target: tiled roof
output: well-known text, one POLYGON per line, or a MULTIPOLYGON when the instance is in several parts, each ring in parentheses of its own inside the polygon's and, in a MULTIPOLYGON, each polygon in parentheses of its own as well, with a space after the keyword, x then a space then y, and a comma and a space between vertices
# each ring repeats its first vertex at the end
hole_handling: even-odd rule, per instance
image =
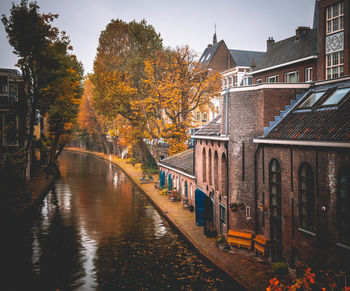
POLYGON ((325 86, 317 86, 312 90, 317 91, 326 90, 326 94, 317 101, 311 109, 302 109, 298 107, 311 95, 305 93, 305 97, 287 114, 282 118, 280 122, 267 133, 263 139, 294 140, 319 141, 350 142, 350 92, 343 98, 340 104, 330 107, 321 106, 324 101, 330 96, 327 92, 331 92, 337 88, 346 87, 350 87, 350 81, 345 82, 332 84, 325 86))
POLYGON ((221 115, 218 115, 218 116, 205 125, 197 131, 195 133, 193 136, 220 136, 221 132, 220 128, 221 126, 221 115))
POLYGON ((223 41, 223 39, 215 44, 207 47, 204 51, 199 60, 202 64, 202 65, 206 65, 209 64, 216 52, 220 45, 223 41))
POLYGON ((305 32, 304 31, 300 40, 296 41, 294 36, 280 41, 272 44, 265 54, 261 57, 260 62, 256 62, 257 66, 255 67, 254 71, 256 71, 297 60, 311 56, 318 55, 317 44, 317 29, 311 29, 305 32))
POLYGON ((193 148, 188 150, 187 150, 178 154, 174 155, 160 161, 159 163, 160 167, 162 165, 177 169, 186 173, 193 176, 194 175, 193 162, 193 148))
POLYGON ((237 66, 243 66, 250 67, 252 62, 252 59, 254 59, 255 64, 258 64, 260 60, 265 53, 264 52, 252 51, 239 50, 229 49, 230 53, 234 60, 237 66))

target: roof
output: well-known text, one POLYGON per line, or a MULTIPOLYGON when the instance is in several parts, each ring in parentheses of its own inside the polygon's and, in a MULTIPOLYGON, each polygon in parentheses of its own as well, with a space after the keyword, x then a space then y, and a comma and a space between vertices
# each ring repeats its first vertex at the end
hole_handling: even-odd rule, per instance
POLYGON ((255 67, 254 71, 256 71, 283 64, 305 58, 311 56, 318 55, 317 44, 317 29, 310 29, 310 30, 303 32, 300 40, 296 41, 294 36, 291 37, 272 44, 265 54, 261 57, 260 62, 256 62, 257 66, 255 67))
POLYGON ((252 51, 239 50, 229 49, 230 53, 234 60, 237 66, 243 66, 250 67, 252 62, 252 59, 254 59, 255 64, 259 63, 260 60, 265 53, 264 52, 252 51))
POLYGON ((0 68, 0 73, 7 73, 11 76, 9 77, 16 78, 21 77, 21 73, 17 70, 16 69, 12 69, 0 68))
POLYGON ((317 86, 302 98, 293 109, 282 118, 280 122, 275 125, 262 139, 292 140, 305 141, 317 141, 350 142, 350 120, 349 116, 350 108, 350 92, 348 92, 339 104, 326 107, 321 105, 336 89, 343 88, 350 88, 350 81, 346 81, 325 85, 317 86), (314 91, 327 91, 311 108, 305 109, 299 107, 310 95, 314 91))
POLYGON ((202 64, 202 65, 206 65, 209 64, 215 54, 221 43, 223 43, 223 40, 220 41, 213 45, 208 46, 204 51, 199 60, 202 64))
POLYGON ((175 155, 169 157, 160 161, 159 164, 160 166, 164 165, 181 171, 186 173, 192 176, 194 176, 193 160, 193 148, 188 150, 187 150, 175 155))
POLYGON ((205 125, 197 131, 195 133, 193 136, 220 136, 221 134, 221 115, 218 115, 218 116, 205 125))

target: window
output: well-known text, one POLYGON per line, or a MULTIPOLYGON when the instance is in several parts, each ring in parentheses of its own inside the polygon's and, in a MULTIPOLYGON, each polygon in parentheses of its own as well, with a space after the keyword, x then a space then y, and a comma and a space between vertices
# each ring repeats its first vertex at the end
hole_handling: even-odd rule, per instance
POLYGON ((1 75, 0 78, 0 105, 7 105, 9 104, 8 87, 8 76, 1 75))
POLYGON ((224 206, 220 204, 220 233, 223 234, 223 226, 225 225, 226 221, 226 210, 224 206))
POLYGON ((349 233, 350 225, 350 166, 348 166, 343 168, 340 172, 339 179, 339 187, 337 199, 337 203, 338 211, 337 210, 338 226, 339 236, 340 242, 350 246, 350 231, 349 233))
POLYGON ((295 83, 299 82, 299 71, 295 71, 291 72, 285 73, 285 82, 288 83, 295 83))
POLYGON ((299 171, 299 209, 300 227, 306 230, 314 232, 315 231, 314 226, 315 221, 314 218, 314 178, 312 169, 310 165, 305 162, 300 166, 299 171))
POLYGON ((266 83, 277 83, 278 81, 278 75, 273 76, 267 77, 266 78, 266 83))
POLYGON ((324 95, 325 91, 321 91, 323 92, 314 92, 298 107, 301 108, 307 108, 311 107, 324 95))
POLYGON ((203 183, 207 182, 207 170, 206 161, 207 163, 206 157, 206 153, 205 148, 203 148, 202 157, 202 173, 203 183))
POLYGON ((206 122, 207 120, 207 113, 205 112, 203 113, 202 114, 202 122, 206 122))
POLYGON ((282 213, 281 212, 281 173, 280 166, 277 160, 276 159, 272 159, 270 163, 269 169, 269 173, 270 201, 270 206, 271 216, 281 218, 282 213))
POLYGON ((342 89, 338 89, 329 97, 327 99, 322 105, 335 105, 339 103, 346 95, 348 95, 350 88, 340 88, 342 89))
POLYGON ((16 85, 10 85, 10 98, 11 102, 18 102, 18 86, 16 85))
POLYGON ((200 112, 195 112, 195 119, 196 121, 200 121, 200 112))
POLYGON ((329 34, 339 31, 343 30, 344 28, 344 3, 343 1, 339 3, 337 3, 326 8, 326 27, 327 29, 326 33, 329 34))
POLYGON ((261 84, 262 83, 262 79, 257 79, 256 84, 261 84))
POLYGON ((7 146, 14 146, 18 145, 17 136, 17 126, 18 128, 17 116, 13 114, 6 114, 8 115, 4 115, 3 124, 4 133, 3 138, 3 144, 7 146))
POLYGON ((340 51, 338 52, 331 53, 326 55, 326 75, 327 79, 332 79, 343 76, 344 74, 344 51, 340 51))
POLYGON ((312 80, 312 67, 309 67, 305 69, 305 82, 311 82, 312 80))
POLYGON ((244 77, 243 80, 243 86, 253 85, 252 84, 252 77, 248 76, 249 77, 244 77))
POLYGON ((218 182, 219 178, 218 173, 218 166, 219 168, 218 161, 218 155, 217 151, 215 151, 214 156, 214 187, 216 190, 220 190, 218 189, 219 187, 218 182))

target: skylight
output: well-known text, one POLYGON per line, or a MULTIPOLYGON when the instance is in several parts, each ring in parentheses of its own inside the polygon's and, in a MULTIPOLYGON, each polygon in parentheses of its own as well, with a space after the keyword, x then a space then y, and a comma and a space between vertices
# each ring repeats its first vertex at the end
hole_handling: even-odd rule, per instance
POLYGON ((211 55, 211 54, 210 52, 206 58, 207 61, 211 55))
POLYGON ((347 94, 350 90, 350 88, 340 88, 342 89, 338 89, 321 105, 335 105, 339 103, 347 94))
POLYGON ((325 91, 321 91, 323 92, 314 92, 308 97, 306 101, 305 101, 298 107, 301 108, 307 108, 311 107, 324 95, 325 91))

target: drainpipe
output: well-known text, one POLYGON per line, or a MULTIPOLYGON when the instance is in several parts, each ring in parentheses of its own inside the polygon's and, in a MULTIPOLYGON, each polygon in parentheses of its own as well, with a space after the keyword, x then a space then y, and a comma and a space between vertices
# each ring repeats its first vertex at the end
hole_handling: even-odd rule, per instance
POLYGON ((259 232, 258 231, 258 228, 257 213, 258 215, 257 208, 258 191, 257 186, 257 178, 258 174, 257 173, 258 169, 258 165, 257 158, 259 151, 261 148, 261 144, 259 143, 254 155, 254 184, 255 188, 254 197, 254 210, 255 228, 255 233, 259 232))
POLYGON ((228 136, 228 101, 229 93, 229 89, 226 89, 225 100, 225 135, 228 136))
POLYGON ((229 158, 228 151, 229 141, 225 141, 226 157, 226 199, 227 203, 226 207, 227 211, 227 231, 228 233, 230 223, 229 222, 229 187, 229 158))

